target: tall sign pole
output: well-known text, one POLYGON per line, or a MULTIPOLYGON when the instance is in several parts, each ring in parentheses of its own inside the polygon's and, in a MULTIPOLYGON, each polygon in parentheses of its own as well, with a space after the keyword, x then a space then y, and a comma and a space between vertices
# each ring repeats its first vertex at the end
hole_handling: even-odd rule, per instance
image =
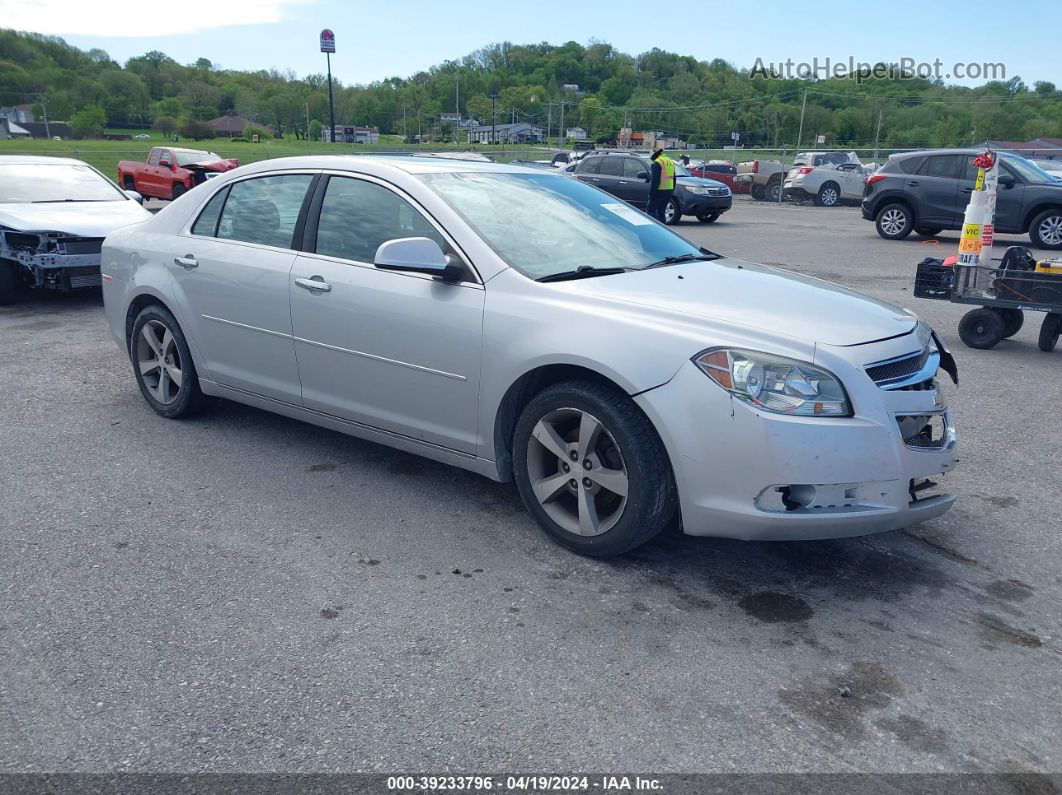
POLYGON ((330 121, 330 126, 329 141, 335 143, 335 123, 333 91, 330 63, 330 55, 335 53, 335 36, 332 30, 327 29, 323 29, 320 34, 320 44, 321 52, 326 53, 329 103, 330 121))

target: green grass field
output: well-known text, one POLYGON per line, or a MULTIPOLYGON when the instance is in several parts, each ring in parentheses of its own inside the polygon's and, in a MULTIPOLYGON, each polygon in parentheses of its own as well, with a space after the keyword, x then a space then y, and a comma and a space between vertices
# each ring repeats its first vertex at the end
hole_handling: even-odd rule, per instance
MULTIPOLYGON (((377 152, 467 150, 469 146, 462 144, 440 144, 402 145, 400 136, 383 136, 384 141, 377 145, 330 144, 292 139, 268 140, 257 144, 234 142, 222 138, 203 141, 183 141, 174 145, 213 151, 226 158, 238 158, 242 164, 266 159, 311 154, 371 154, 377 152)), ((112 178, 117 175, 117 163, 121 160, 145 161, 151 147, 168 143, 159 132, 151 131, 152 139, 145 141, 78 140, 58 141, 39 139, 24 141, 15 139, 0 141, 0 154, 18 154, 69 157, 85 161, 112 178)), ((557 147, 529 146, 520 147, 490 146, 474 147, 479 151, 501 162, 519 159, 534 160, 549 159, 557 147)), ((792 155, 752 150, 721 150, 685 150, 692 160, 717 159, 745 161, 757 158, 778 159, 791 163, 792 155)), ((110 132, 137 134, 138 130, 113 130, 110 132)), ((676 160, 682 152, 668 152, 676 160)))

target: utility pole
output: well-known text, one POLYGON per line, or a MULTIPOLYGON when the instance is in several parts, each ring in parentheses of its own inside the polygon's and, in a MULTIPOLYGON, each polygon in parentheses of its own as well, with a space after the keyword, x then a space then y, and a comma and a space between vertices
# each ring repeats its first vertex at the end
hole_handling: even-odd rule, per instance
POLYGON ((563 147, 565 135, 564 120, 565 101, 562 99, 560 103, 560 118, 559 131, 558 136, 563 147))
POLYGON ((490 94, 490 98, 492 102, 492 124, 491 143, 496 145, 496 101, 499 95, 495 92, 490 94))
POLYGON ((808 90, 806 88, 804 91, 801 109, 801 113, 797 139, 796 144, 796 151, 799 151, 800 144, 802 136, 802 132, 804 124, 805 109, 808 90))
POLYGON ((547 103, 547 120, 546 143, 548 147, 549 143, 551 130, 552 108, 552 102, 547 103))
POLYGON ((39 94, 38 99, 42 107, 42 111, 46 135, 47 140, 51 140, 50 130, 49 126, 46 103, 46 94, 39 94))
POLYGON ((881 122, 882 124, 883 109, 879 108, 878 120, 876 128, 874 151, 874 162, 877 163, 879 156, 879 145, 881 122))

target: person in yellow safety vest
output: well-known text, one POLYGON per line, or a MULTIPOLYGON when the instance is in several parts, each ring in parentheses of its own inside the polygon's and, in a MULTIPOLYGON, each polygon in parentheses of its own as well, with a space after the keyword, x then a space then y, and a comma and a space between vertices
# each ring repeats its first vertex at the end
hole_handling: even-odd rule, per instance
POLYGON ((649 200, 647 210, 648 214, 665 224, 665 211, 675 189, 676 166, 674 162, 664 154, 662 149, 657 149, 651 154, 652 166, 650 181, 649 200))

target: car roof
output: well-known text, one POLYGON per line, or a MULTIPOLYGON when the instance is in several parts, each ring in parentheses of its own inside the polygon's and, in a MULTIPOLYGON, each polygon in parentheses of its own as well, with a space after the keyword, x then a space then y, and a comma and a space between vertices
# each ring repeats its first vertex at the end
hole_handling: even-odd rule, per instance
POLYGON ((313 169, 335 169, 368 172, 388 168, 414 175, 420 174, 481 172, 486 173, 521 173, 542 175, 542 169, 480 161, 425 157, 338 155, 313 155, 268 159, 249 164, 239 169, 240 173, 304 168, 313 169))
POLYGON ((891 154, 889 158, 901 159, 915 156, 919 156, 943 154, 977 154, 981 152, 982 148, 942 148, 938 149, 926 149, 900 153, 891 154))
POLYGON ((19 165, 88 165, 82 161, 76 159, 63 157, 20 155, 0 155, 0 164, 19 165))

